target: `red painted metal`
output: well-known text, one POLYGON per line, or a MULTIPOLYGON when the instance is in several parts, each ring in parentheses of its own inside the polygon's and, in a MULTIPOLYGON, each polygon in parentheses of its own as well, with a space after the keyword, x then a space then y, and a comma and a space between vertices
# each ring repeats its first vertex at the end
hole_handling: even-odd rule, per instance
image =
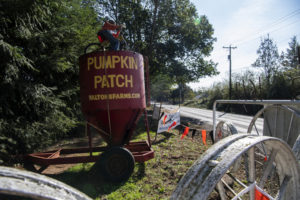
MULTIPOLYGON (((69 154, 82 153, 90 153, 90 147, 85 148, 63 149, 51 151, 40 153, 28 154, 27 160, 39 165, 44 166, 50 165, 63 164, 82 163, 95 162, 99 159, 99 155, 94 156, 90 155, 75 156, 69 157, 63 157, 69 154)), ((131 151, 136 162, 144 162, 150 159, 154 158, 154 153, 153 149, 149 147, 149 144, 145 141, 141 142, 133 142, 126 145, 124 147, 131 151)), ((105 151, 109 148, 107 147, 93 147, 92 150, 94 153, 97 152, 101 152, 105 151)))
POLYGON ((128 51, 109 51, 105 52, 96 52, 83 55, 79 58, 80 66, 80 86, 81 108, 88 122, 98 127, 107 133, 107 134, 100 132, 99 133, 109 145, 115 146, 118 145, 124 145, 129 131, 138 117, 140 112, 146 107, 145 99, 144 70, 143 56, 137 53, 128 51))
POLYGON ((82 111, 87 120, 87 125, 86 130, 89 141, 89 147, 85 148, 67 149, 62 149, 40 153, 36 153, 27 155, 27 160, 39 165, 46 166, 56 164, 84 163, 91 162, 95 162, 99 159, 99 155, 96 156, 92 153, 106 151, 112 146, 123 146, 131 152, 136 162, 144 162, 154 157, 154 152, 151 147, 147 117, 145 97, 144 74, 144 63, 142 55, 134 52, 126 51, 108 51, 106 52, 94 52, 83 55, 79 58, 80 70, 80 95, 82 111), (129 142, 138 121, 144 110, 148 138, 148 142, 129 142), (90 131, 90 126, 94 127, 107 143, 108 147, 92 147, 92 139, 90 131), (72 154, 77 153, 89 153, 89 155, 72 156, 65 157, 62 155, 72 154))

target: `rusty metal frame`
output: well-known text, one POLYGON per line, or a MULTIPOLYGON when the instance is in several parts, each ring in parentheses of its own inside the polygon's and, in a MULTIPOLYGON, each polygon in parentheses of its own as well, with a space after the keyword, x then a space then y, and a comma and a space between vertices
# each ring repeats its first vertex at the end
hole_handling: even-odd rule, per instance
MULTIPOLYGON (((30 154, 26 156, 26 160, 30 161, 35 164, 43 166, 62 164, 69 164, 82 163, 95 162, 99 160, 99 155, 93 155, 93 153, 104 152, 110 147, 87 147, 85 148, 78 148, 62 149, 44 152, 30 154), (90 153, 92 149, 92 154, 85 156, 78 156, 64 157, 69 154, 82 153, 90 153)), ((132 142, 127 145, 123 146, 128 149, 132 154, 136 162, 144 162, 153 158, 154 158, 154 151, 150 148, 148 143, 145 141, 141 142, 132 142)))
MULTIPOLYGON (((86 133, 88 137, 88 142, 89 146, 82 148, 77 148, 61 149, 43 152, 34 153, 24 156, 24 159, 34 164, 40 165, 46 167, 41 170, 46 169, 48 165, 69 164, 97 162, 100 155, 93 155, 93 153, 98 153, 103 152, 109 149, 109 146, 97 147, 92 147, 92 139, 90 130, 90 126, 94 127, 98 131, 104 131, 99 128, 88 122, 86 124, 86 133), (75 156, 65 156, 71 154, 75 154, 77 153, 89 153, 89 155, 75 156)), ((131 124, 131 128, 128 128, 127 135, 124 139, 124 144, 125 142, 124 148, 127 148, 132 154, 136 162, 145 162, 153 158, 154 158, 154 151, 151 147, 151 142, 146 109, 141 110, 137 114, 137 116, 132 120, 131 124), (144 110, 145 123, 147 134, 147 141, 129 142, 129 140, 131 137, 138 120, 144 110)))

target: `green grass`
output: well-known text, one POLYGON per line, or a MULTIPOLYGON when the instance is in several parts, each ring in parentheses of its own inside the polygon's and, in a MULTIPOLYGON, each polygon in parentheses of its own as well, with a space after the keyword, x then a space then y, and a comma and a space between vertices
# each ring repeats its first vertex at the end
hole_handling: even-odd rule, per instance
MULTIPOLYGON (((194 162, 210 145, 210 141, 208 141, 208 147, 203 145, 200 136, 196 136, 193 141, 190 136, 186 137, 182 140, 180 138, 180 134, 178 130, 172 130, 169 132, 159 133, 157 140, 152 146, 155 152, 155 157, 152 159, 144 163, 136 163, 134 171, 131 177, 126 181, 121 183, 115 184, 105 181, 94 163, 80 164, 74 166, 63 173, 50 176, 76 188, 94 199, 101 200, 118 200, 122 199, 127 200, 145 199, 149 200, 164 199, 169 199, 178 182, 188 169, 194 162)), ((139 141, 147 139, 147 135, 143 127, 143 123, 139 123, 137 129, 135 136, 132 139, 132 141, 139 141)), ((152 123, 151 132, 151 138, 153 139, 155 135, 155 131, 157 123, 152 123)))

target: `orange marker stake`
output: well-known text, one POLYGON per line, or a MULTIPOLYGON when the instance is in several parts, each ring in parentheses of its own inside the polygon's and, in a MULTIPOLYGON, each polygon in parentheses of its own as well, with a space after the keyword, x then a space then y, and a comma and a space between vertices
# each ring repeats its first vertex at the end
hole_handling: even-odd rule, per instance
POLYGON ((207 145, 206 142, 206 130, 203 130, 201 131, 202 135, 202 140, 204 145, 206 146, 207 145))
POLYGON ((186 135, 187 135, 189 131, 189 127, 186 127, 181 137, 182 140, 186 135))
POLYGON ((262 193, 257 189, 255 189, 255 200, 270 200, 267 196, 262 193))

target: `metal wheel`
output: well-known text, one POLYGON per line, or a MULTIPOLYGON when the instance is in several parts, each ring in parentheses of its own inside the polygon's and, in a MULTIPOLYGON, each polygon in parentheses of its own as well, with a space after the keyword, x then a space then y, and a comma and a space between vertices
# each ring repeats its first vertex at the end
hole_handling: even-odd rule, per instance
POLYGON ((102 154, 101 155, 99 160, 101 173, 102 173, 105 178, 109 181, 114 182, 121 182, 127 180, 131 175, 134 169, 135 161, 133 156, 130 151, 125 148, 119 147, 112 147, 112 148, 106 151, 102 154))
POLYGON ((278 105, 271 105, 265 107, 258 112, 253 118, 248 128, 247 133, 253 133, 253 126, 257 135, 263 135, 275 137, 279 138, 285 141, 293 150, 299 161, 300 159, 300 113, 295 108, 286 106, 278 105), (255 123, 260 116, 264 115, 264 129, 262 134, 256 128, 255 123), (271 121, 275 125, 271 126, 271 121))
POLYGON ((237 134, 238 132, 236 128, 235 128, 233 124, 223 121, 221 121, 217 124, 216 129, 216 135, 214 139, 214 142, 217 142, 222 139, 230 135, 237 134))
POLYGON ((2 193, 8 196, 2 199, 9 199, 13 198, 17 196, 20 197, 25 197, 35 199, 51 200, 55 199, 76 200, 74 199, 86 200, 90 200, 90 198, 84 194, 69 186, 61 182, 45 176, 23 170, 0 166, 0 198, 2 193))
POLYGON ((172 195, 171 199, 197 199, 201 200, 210 199, 252 199, 250 200, 259 199, 258 195, 263 194, 271 199, 277 198, 282 199, 295 200, 300 199, 300 183, 299 166, 294 155, 288 145, 278 138, 245 134, 236 134, 223 139, 207 150, 194 164, 180 181, 172 195), (244 165, 238 165, 240 170, 233 170, 236 161, 242 157, 247 157, 248 160, 247 165, 249 172, 247 174, 244 165), (265 150, 265 155, 261 150, 262 143, 265 150))

